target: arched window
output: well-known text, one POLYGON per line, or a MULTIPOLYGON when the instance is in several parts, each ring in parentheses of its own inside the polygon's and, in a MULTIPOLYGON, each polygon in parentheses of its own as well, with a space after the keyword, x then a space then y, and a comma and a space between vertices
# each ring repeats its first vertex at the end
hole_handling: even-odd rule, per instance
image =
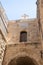
POLYGON ((21 33, 20 31, 20 42, 27 42, 27 32, 26 31, 22 31, 21 33))

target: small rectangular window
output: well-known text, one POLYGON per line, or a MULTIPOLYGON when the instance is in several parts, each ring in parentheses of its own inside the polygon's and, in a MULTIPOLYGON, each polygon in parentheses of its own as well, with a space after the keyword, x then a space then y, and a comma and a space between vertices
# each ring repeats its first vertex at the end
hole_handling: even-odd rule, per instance
POLYGON ((24 31, 20 33, 20 42, 27 42, 27 32, 24 31))

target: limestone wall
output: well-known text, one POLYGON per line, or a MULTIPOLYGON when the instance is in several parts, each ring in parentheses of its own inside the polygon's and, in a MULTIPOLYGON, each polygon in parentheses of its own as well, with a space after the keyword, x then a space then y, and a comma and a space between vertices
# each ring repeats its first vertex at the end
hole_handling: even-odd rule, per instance
POLYGON ((6 37, 8 32, 7 27, 7 23, 8 19, 6 17, 5 12, 0 2, 0 65, 2 65, 4 55, 5 47, 7 41, 7 37, 6 37))
POLYGON ((9 33, 8 31, 8 38, 10 42, 11 40, 15 42, 20 42, 20 32, 22 31, 26 31, 27 33, 27 42, 30 43, 40 43, 40 34, 39 29, 38 20, 34 19, 36 20, 32 19, 34 20, 24 20, 26 19, 22 20, 12 21, 8 23, 8 29, 9 33))
POLYGON ((4 54, 5 46, 5 42, 1 34, 0 35, 0 65, 2 65, 4 54))
POLYGON ((7 31, 8 33, 7 27, 8 21, 7 17, 5 13, 5 11, 0 2, 0 30, 1 30, 4 37, 6 40, 7 31))

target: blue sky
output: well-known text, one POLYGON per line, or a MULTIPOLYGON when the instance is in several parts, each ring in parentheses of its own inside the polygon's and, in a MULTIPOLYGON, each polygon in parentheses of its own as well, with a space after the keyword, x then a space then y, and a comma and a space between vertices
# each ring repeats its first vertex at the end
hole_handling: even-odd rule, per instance
POLYGON ((29 16, 29 18, 35 18, 36 16, 37 11, 36 13, 37 9, 36 8, 36 0, 0 0, 4 8, 6 13, 9 20, 14 20, 18 19, 24 14, 30 15, 29 16))

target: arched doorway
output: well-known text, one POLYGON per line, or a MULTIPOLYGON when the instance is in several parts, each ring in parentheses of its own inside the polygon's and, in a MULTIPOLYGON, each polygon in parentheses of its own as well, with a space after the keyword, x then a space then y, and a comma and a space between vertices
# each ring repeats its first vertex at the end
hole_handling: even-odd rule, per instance
POLYGON ((30 58, 27 56, 25 57, 20 57, 15 60, 16 59, 11 60, 9 64, 7 65, 37 65, 36 61, 35 63, 34 60, 30 58))

